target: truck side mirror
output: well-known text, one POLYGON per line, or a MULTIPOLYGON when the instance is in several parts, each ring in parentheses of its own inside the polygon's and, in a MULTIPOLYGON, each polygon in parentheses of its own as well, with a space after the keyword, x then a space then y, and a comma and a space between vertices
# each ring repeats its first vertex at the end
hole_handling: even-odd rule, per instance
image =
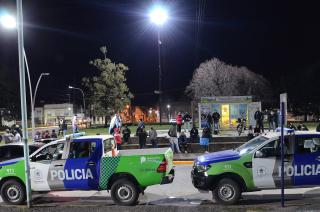
POLYGON ((258 150, 257 152, 256 150, 255 156, 256 158, 260 158, 264 157, 264 153, 262 151, 258 150))

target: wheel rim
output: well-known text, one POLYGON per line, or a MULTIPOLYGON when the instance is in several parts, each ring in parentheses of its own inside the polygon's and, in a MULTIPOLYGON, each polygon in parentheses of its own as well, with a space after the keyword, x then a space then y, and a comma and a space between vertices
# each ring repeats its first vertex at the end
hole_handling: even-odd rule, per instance
POLYGON ((20 196, 20 191, 19 187, 15 186, 16 185, 11 185, 7 190, 7 192, 6 193, 8 198, 10 202, 17 202, 19 200, 20 196))
POLYGON ((222 199, 224 201, 228 201, 232 199, 233 199, 234 195, 235 195, 235 191, 233 187, 231 185, 225 184, 226 185, 222 185, 219 189, 218 194, 221 200, 222 199))
POLYGON ((132 189, 128 186, 124 186, 124 185, 120 187, 119 188, 117 192, 119 199, 120 200, 124 202, 131 200, 132 196, 132 189))

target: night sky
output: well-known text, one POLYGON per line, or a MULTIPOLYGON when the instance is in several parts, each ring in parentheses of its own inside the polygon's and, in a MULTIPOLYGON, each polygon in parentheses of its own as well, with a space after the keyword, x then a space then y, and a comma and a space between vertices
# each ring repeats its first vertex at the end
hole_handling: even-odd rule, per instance
MULTIPOLYGON (((268 1, 188 0, 161 1, 169 8, 170 20, 161 30, 162 42, 163 88, 168 96, 180 97, 192 77, 193 70, 203 61, 215 57, 232 65, 245 66, 251 70, 264 76, 271 81, 276 92, 288 91, 291 98, 302 98, 306 101, 319 101, 320 43, 320 29, 318 5, 303 1, 295 3, 291 1, 268 1), (306 88, 308 92, 302 92, 301 88, 306 88), (300 73, 308 73, 307 77, 300 73)), ((52 76, 42 81, 37 101, 43 100, 47 103, 59 103, 68 101, 68 84, 81 87, 81 77, 93 75, 94 69, 89 65, 89 61, 100 56, 99 46, 107 46, 110 58, 114 61, 126 64, 130 69, 127 75, 129 88, 135 96, 134 104, 156 104, 157 97, 153 92, 157 87, 158 83, 156 30, 148 19, 147 14, 154 1, 94 0, 24 0, 25 46, 34 85, 41 72, 49 72, 52 76)), ((0 64, 8 70, 13 79, 18 80, 17 38, 15 31, 8 32, 0 27, 0 64)), ((15 11, 14 0, 0 0, 0 10, 7 9, 15 11)))

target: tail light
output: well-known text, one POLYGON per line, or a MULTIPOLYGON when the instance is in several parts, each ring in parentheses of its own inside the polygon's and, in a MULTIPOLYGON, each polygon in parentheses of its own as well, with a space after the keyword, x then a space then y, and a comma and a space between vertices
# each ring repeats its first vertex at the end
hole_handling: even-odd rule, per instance
POLYGON ((166 168, 168 163, 167 163, 166 159, 163 159, 163 160, 159 165, 157 169, 158 174, 159 173, 163 173, 166 172, 166 168))

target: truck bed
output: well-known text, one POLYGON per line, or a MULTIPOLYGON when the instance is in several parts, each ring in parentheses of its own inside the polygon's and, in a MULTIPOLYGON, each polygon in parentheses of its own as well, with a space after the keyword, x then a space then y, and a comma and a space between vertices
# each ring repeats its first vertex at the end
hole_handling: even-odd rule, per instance
POLYGON ((119 156, 123 156, 138 155, 150 155, 165 154, 168 150, 170 148, 151 148, 149 149, 139 149, 123 150, 119 150, 119 156))

